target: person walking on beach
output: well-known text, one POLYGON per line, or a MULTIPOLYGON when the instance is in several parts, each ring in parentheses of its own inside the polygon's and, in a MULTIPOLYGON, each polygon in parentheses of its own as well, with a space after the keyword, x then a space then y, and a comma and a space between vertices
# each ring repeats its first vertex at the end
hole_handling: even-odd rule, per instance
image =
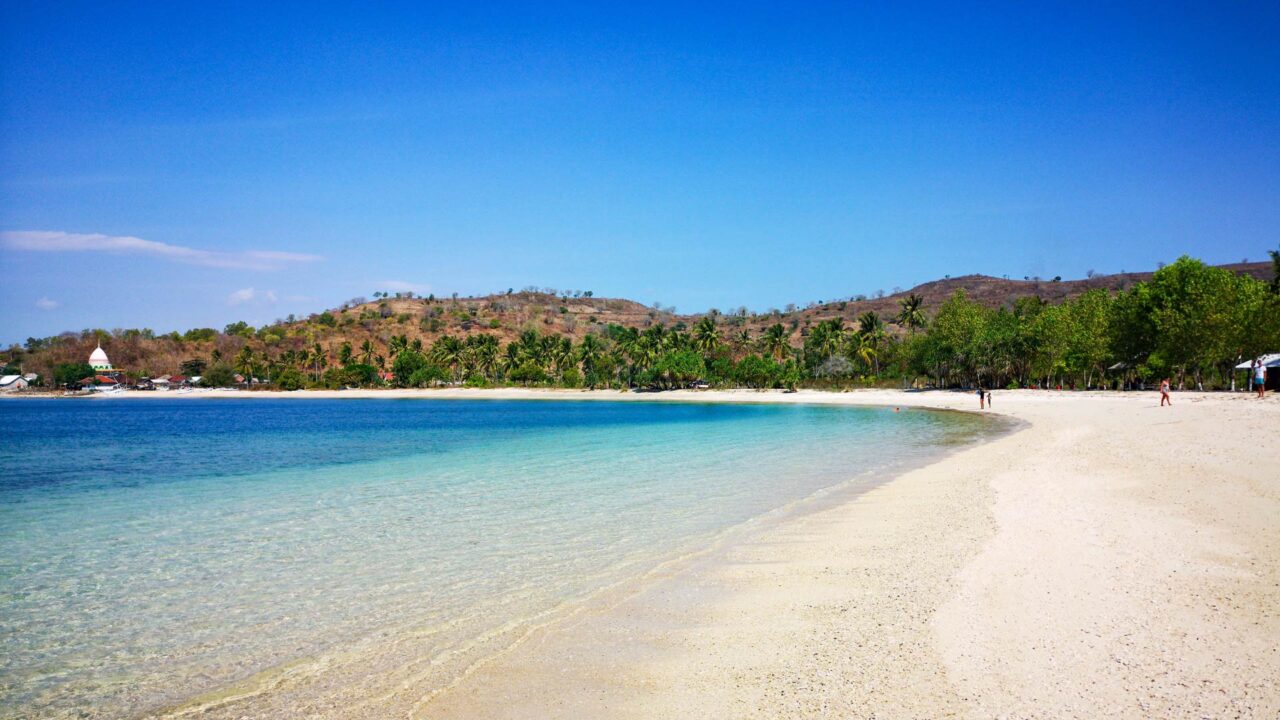
POLYGON ((1265 394, 1265 390, 1267 369, 1266 364, 1260 360, 1255 360, 1254 377, 1254 383, 1258 398, 1264 398, 1265 394))
POLYGON ((980 409, 985 409, 985 392, 982 386, 980 384, 977 391, 977 393, 980 403, 980 409))
POLYGON ((1162 380, 1160 385, 1161 399, 1161 407, 1165 406, 1166 402, 1170 407, 1172 404, 1171 399, 1169 394, 1170 390, 1170 380, 1167 378, 1162 380))
POLYGON ((991 410, 992 406, 993 392, 989 390, 986 393, 986 408, 991 410))

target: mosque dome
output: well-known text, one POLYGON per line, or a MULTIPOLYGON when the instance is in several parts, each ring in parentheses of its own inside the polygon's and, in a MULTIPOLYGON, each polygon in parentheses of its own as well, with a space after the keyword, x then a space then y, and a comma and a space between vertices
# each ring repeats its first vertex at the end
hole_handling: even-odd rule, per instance
POLYGON ((95 370, 111 369, 111 364, 106 353, 99 344, 90 356, 89 363, 95 370))

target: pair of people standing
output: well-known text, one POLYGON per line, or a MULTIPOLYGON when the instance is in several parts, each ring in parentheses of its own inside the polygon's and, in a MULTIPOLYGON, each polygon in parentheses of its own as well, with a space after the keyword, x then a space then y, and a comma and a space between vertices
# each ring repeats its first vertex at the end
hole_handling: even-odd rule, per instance
POLYGON ((979 386, 977 393, 980 404, 980 409, 989 409, 992 405, 992 401, 993 393, 992 393, 981 386, 979 386))

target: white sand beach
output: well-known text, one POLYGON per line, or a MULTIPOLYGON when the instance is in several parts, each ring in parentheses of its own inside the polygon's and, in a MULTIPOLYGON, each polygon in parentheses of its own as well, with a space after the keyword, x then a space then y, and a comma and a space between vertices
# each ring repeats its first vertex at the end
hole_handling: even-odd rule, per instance
MULTIPOLYGON (((566 626, 548 630, 423 708, 430 717, 1275 717, 1280 716, 1280 420, 1280 400, 1180 393, 1173 408, 1159 408, 1154 394, 997 393, 995 411, 1027 421, 1023 430, 898 478, 844 506, 791 521, 566 626)), ((973 409, 970 395, 869 393, 839 395, 836 400, 973 409)))
MULTIPOLYGON (((1157 393, 997 392, 993 412, 1023 422, 1014 432, 905 474, 854 499, 815 513, 796 515, 693 559, 671 564, 632 586, 601 597, 569 618, 543 628, 441 692, 409 683, 358 710, 312 705, 293 709, 313 716, 518 718, 815 717, 898 718, 1279 717, 1280 702, 1280 398, 1177 392, 1172 408, 1159 408, 1157 393)), ((580 398, 734 402, 808 402, 976 410, 976 396, 961 393, 872 391, 841 393, 686 392, 649 395, 503 390, 449 390, 252 394, 256 396, 580 398)), ((251 701, 217 708, 232 717, 260 715, 251 701)), ((236 396, 244 393, 211 392, 186 397, 236 396)))

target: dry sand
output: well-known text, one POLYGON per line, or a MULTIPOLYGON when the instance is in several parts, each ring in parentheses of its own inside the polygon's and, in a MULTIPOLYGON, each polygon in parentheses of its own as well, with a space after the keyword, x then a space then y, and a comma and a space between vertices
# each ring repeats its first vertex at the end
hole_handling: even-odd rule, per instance
MULTIPOLYGON (((408 685, 387 700, 384 716, 495 718, 677 717, 1026 718, 1280 718, 1280 398, 1178 393, 1173 408, 1159 408, 1155 393, 1126 394, 1013 391, 997 393, 994 412, 1024 421, 1017 431, 911 472, 839 506, 785 520, 687 562, 675 563, 628 590, 601 597, 570 619, 544 628, 443 692, 408 685)), ((972 394, 868 391, 841 394, 724 392, 663 394, 663 400, 813 402, 977 409, 972 394)), ((567 397, 652 399, 643 395, 454 390, 374 394, 379 397, 567 397)), ((326 717, 346 714, 331 707, 312 710, 326 717)))
MULTIPOLYGON (((999 392, 996 411, 1026 421, 1022 430, 896 479, 843 506, 791 520, 646 587, 641 593, 542 633, 420 708, 424 717, 556 717, 1175 718, 1280 718, 1280 399, 1257 402, 1238 396, 1177 394, 1174 408, 1159 408, 1154 394, 1130 395, 1035 393, 999 392)), ((973 396, 936 393, 910 396, 912 404, 973 408, 973 396)), ((840 401, 906 403, 903 393, 852 393, 840 401)))

